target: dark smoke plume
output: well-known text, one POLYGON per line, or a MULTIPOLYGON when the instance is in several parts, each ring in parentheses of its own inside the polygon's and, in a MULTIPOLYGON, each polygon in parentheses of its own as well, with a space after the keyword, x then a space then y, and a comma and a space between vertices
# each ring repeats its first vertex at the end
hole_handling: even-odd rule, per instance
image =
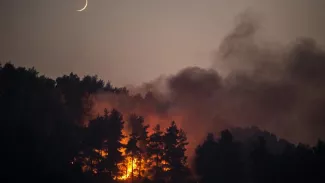
POLYGON ((123 94, 117 95, 104 93, 98 93, 94 99, 96 103, 95 110, 100 111, 105 107, 114 107, 126 114, 134 113, 144 116, 145 123, 150 123, 152 127, 159 122, 165 128, 173 119, 186 131, 193 148, 201 141, 208 132, 218 132, 224 128, 255 126, 273 133, 292 142, 315 143, 318 138, 325 139, 325 51, 313 40, 306 38, 297 39, 292 44, 282 47, 266 44, 256 39, 256 34, 259 30, 258 22, 248 16, 243 15, 235 28, 222 42, 218 51, 217 57, 210 70, 196 67, 185 68, 175 75, 161 78, 137 88, 139 95, 130 96, 123 94))

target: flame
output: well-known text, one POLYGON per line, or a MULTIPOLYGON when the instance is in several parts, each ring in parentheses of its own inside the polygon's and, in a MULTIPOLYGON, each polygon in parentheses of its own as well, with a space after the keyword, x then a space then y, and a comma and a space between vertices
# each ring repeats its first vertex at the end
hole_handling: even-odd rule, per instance
MULTIPOLYGON (((118 101, 113 100, 110 102, 106 101, 104 102, 91 98, 96 102, 93 108, 94 116, 102 113, 103 109, 107 109, 112 110, 114 105, 125 117, 132 113, 138 114, 144 116, 145 122, 152 127, 148 129, 149 131, 149 136, 152 132, 151 129, 157 124, 156 123, 160 124, 162 129, 166 128, 170 123, 173 120, 180 122, 184 120, 182 115, 172 115, 173 119, 167 116, 158 116, 155 112, 149 111, 151 112, 140 110, 141 111, 134 110, 136 111, 127 111, 122 108, 116 107, 118 101), (153 121, 155 124, 152 124, 153 121)), ((147 174, 150 167, 143 166, 146 162, 151 161, 144 158, 133 158, 133 162, 131 157, 125 153, 126 149, 121 147, 120 151, 124 157, 124 161, 118 164, 119 173, 113 177, 118 180, 126 180, 131 179, 132 175, 132 165, 133 167, 133 178, 139 178, 139 171, 141 176, 149 176, 151 175, 141 175, 142 173, 147 174)), ((121 141, 122 144, 126 145, 129 139, 129 131, 128 126, 125 126, 122 132, 125 137, 121 141)), ((162 166, 163 171, 168 171, 171 169, 167 166, 167 162, 163 161, 163 168, 162 166)), ((102 152, 99 150, 94 150, 103 157, 107 157, 109 153, 102 152)), ((105 97, 109 97, 109 95, 105 97)))
POLYGON ((109 154, 108 153, 104 151, 98 149, 94 149, 94 151, 98 153, 99 154, 101 155, 99 156, 105 157, 109 154))
POLYGON ((164 160, 162 162, 163 167, 163 171, 165 171, 166 172, 170 170, 171 169, 167 166, 165 166, 169 164, 164 160))
MULTIPOLYGON (((134 157, 133 156, 133 161, 131 156, 126 154, 126 149, 121 147, 120 151, 124 157, 124 161, 118 164, 119 174, 114 176, 115 179, 123 181, 131 179, 132 175, 132 169, 133 171, 133 177, 136 178, 143 176, 151 177, 151 175, 148 175, 148 168, 151 168, 146 166, 149 161, 152 161, 149 159, 134 157)), ((109 156, 109 153, 105 151, 98 149, 94 149, 92 150, 96 152, 101 156, 105 158, 105 157, 109 156)), ((87 166, 87 165, 82 166, 83 171, 89 171, 89 170, 96 174, 97 173, 97 169, 92 169, 92 168, 87 166)), ((165 166, 169 164, 165 161, 162 161, 162 168, 165 172, 170 170, 169 166, 165 166)), ((122 144, 127 144, 129 137, 125 136, 127 138, 123 138, 121 141, 122 144)), ((89 159, 85 157, 84 161, 89 161, 89 159)), ((93 159, 93 163, 98 163, 98 161, 94 160, 93 159)), ((127 134, 125 133, 127 132, 123 131, 123 135, 127 134)), ((70 163, 72 164, 75 162, 73 161, 70 163)), ((76 158, 75 161, 77 161, 76 158)))
POLYGON ((138 167, 137 165, 138 161, 138 159, 137 158, 133 158, 133 162, 131 157, 126 157, 126 162, 122 163, 119 166, 121 172, 122 170, 122 176, 121 176, 117 178, 121 180, 126 180, 130 178, 131 178, 132 174, 132 165, 133 167, 133 175, 134 177, 138 175, 137 171, 136 171, 138 167))
MULTIPOLYGON (((142 159, 138 160, 140 159, 133 157, 133 161, 132 158, 132 157, 128 155, 126 155, 125 148, 123 148, 119 151, 121 151, 123 156, 125 156, 125 160, 118 165, 119 171, 120 169, 120 176, 117 177, 117 179, 122 180, 126 180, 132 177, 132 165, 133 167, 133 176, 135 177, 139 176, 139 170, 138 172, 139 166, 139 164, 143 163, 144 160, 142 159)), ((122 144, 126 145, 129 139, 126 134, 128 133, 124 130, 123 131, 123 135, 127 138, 123 138, 121 142, 122 144)), ((140 168, 142 168, 141 166, 140 168)))

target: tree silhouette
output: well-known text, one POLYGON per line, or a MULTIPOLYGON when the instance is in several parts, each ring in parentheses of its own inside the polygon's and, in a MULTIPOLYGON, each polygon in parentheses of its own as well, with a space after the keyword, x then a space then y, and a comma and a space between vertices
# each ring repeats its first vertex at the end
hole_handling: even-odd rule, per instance
POLYGON ((8 169, 2 172, 8 179, 9 182, 20 182, 20 179, 38 181, 67 182, 72 179, 77 180, 77 175, 80 177, 78 165, 72 165, 71 162, 79 150, 79 127, 75 126, 70 120, 69 115, 65 110, 64 104, 62 103, 60 94, 55 87, 55 81, 43 76, 39 76, 35 69, 16 68, 11 64, 7 62, 0 70, 0 107, 2 143, 2 150, 1 154, 7 159, 3 161, 3 167, 13 167, 13 169, 8 169), (20 176, 16 175, 18 171, 20 176))
POLYGON ((161 164, 164 151, 164 144, 163 137, 163 133, 160 128, 160 126, 158 123, 153 129, 153 133, 151 134, 149 138, 149 142, 147 148, 147 153, 153 163, 154 161, 154 165, 152 171, 151 171, 154 175, 154 179, 157 180, 161 178, 162 171, 162 167, 161 164))
POLYGON ((195 170, 199 177, 202 183, 211 183, 218 179, 216 172, 215 174, 215 170, 217 161, 217 143, 213 134, 208 134, 206 138, 206 139, 201 146, 200 144, 196 149, 195 164, 195 170))
POLYGON ((254 174, 252 179, 256 182, 262 182, 260 181, 268 182, 274 182, 275 175, 272 171, 274 170, 272 164, 273 162, 274 164, 274 159, 273 157, 268 151, 266 147, 266 142, 264 138, 260 136, 254 150, 253 150, 251 154, 252 162, 252 167, 254 174))
POLYGON ((175 122, 173 121, 170 126, 166 129, 166 131, 164 135, 164 151, 163 160, 167 163, 163 165, 167 170, 167 179, 171 182, 184 182, 186 179, 188 174, 187 163, 187 157, 185 154, 186 149, 186 145, 188 144, 187 140, 186 135, 182 130, 178 128, 175 122))
POLYGON ((132 134, 136 134, 138 136, 139 146, 139 147, 142 152, 146 151, 146 147, 148 142, 148 131, 149 125, 144 125, 144 118, 135 114, 131 114, 129 117, 128 123, 131 130, 132 134))
MULTIPOLYGON (((156 100, 154 93, 148 93, 143 99, 140 95, 130 96, 125 88, 115 88, 109 82, 105 83, 96 76, 86 76, 81 79, 76 74, 65 75, 54 80, 41 75, 33 68, 27 69, 7 63, 0 66, 0 92, 1 150, 2 164, 4 168, 1 172, 3 182, 21 182, 25 181, 58 183, 85 182, 124 182, 116 179, 119 175, 118 165, 123 161, 122 151, 126 147, 126 157, 139 160, 138 170, 132 170, 132 180, 134 172, 138 172, 139 178, 136 182, 168 182, 173 183, 192 182, 188 178, 190 174, 187 163, 186 148, 188 142, 185 132, 172 122, 165 132, 161 130, 159 124, 153 128, 153 132, 149 135, 148 130, 149 126, 144 124, 144 118, 135 114, 131 114, 127 124, 131 134, 126 145, 122 145, 124 125, 122 114, 116 110, 104 110, 104 114, 94 117, 92 113, 93 108, 92 99, 93 95, 100 91, 108 92, 113 95, 124 95, 137 102, 144 103, 156 100), (146 162, 150 162, 152 171, 147 171, 146 162)), ((196 148, 193 167, 200 183, 210 183, 214 182, 227 183, 245 182, 249 183, 272 182, 278 183, 297 182, 314 182, 319 183, 325 181, 325 142, 320 140, 313 146, 301 144, 293 144, 266 131, 262 131, 256 127, 236 128, 222 131, 217 139, 213 134, 208 134, 206 139, 196 148)), ((153 109, 148 108, 148 113, 153 109)))
POLYGON ((70 73, 70 75, 65 75, 56 79, 56 83, 57 83, 56 87, 59 89, 63 96, 66 105, 72 118, 75 122, 79 124, 83 124, 88 118, 91 114, 92 103, 90 95, 98 91, 104 87, 104 83, 102 80, 98 80, 97 76, 86 76, 81 80, 76 74, 70 73))
POLYGON ((213 182, 224 182, 231 183, 240 182, 244 181, 243 172, 243 163, 240 154, 241 151, 239 143, 233 141, 233 136, 227 129, 221 132, 220 140, 216 141, 213 135, 209 134, 203 144, 203 145, 197 147, 196 152, 195 167, 202 182, 208 183, 213 182))
POLYGON ((123 118, 121 113, 114 109, 110 112, 109 119, 109 129, 110 129, 107 133, 109 134, 107 139, 105 139, 104 148, 107 151, 108 155, 104 160, 107 171, 105 172, 108 172, 110 177, 112 177, 112 175, 116 175, 118 172, 118 168, 117 164, 123 160, 122 154, 120 150, 123 146, 121 142, 121 141, 124 137, 122 133, 124 123, 123 118))
POLYGON ((219 182, 227 182, 232 183, 239 182, 243 181, 242 172, 242 164, 240 154, 240 147, 239 143, 235 142, 232 135, 229 130, 225 130, 221 132, 221 136, 218 142, 216 156, 217 154, 216 163, 216 173, 218 177, 219 182))
POLYGON ((86 130, 87 136, 86 134, 85 147, 83 154, 84 160, 88 160, 89 164, 86 164, 94 174, 104 175, 108 175, 108 179, 112 180, 114 176, 118 174, 118 169, 117 164, 123 160, 120 150, 122 147, 121 141, 124 137, 122 134, 123 126, 124 122, 121 113, 114 109, 110 113, 105 109, 103 116, 99 116, 95 119, 90 121, 87 129, 86 130))
POLYGON ((137 158, 139 159, 141 154, 140 149, 137 144, 138 144, 139 136, 138 134, 134 133, 133 132, 130 136, 129 140, 126 146, 126 154, 129 155, 130 155, 131 159, 131 182, 133 182, 134 178, 134 168, 133 163, 135 158, 137 158))
MULTIPOLYGON (((257 182, 275 182, 279 183, 292 182, 307 182, 305 181, 322 182, 324 179, 324 172, 322 168, 318 168, 325 164, 321 160, 324 156, 324 144, 321 140, 314 148, 301 144, 296 145, 280 140, 276 141, 272 140, 273 144, 272 146, 268 145, 263 135, 259 137, 249 129, 248 130, 252 137, 247 136, 246 141, 238 142, 234 141, 231 133, 227 130, 222 131, 220 139, 216 141, 212 134, 208 134, 207 138, 202 144, 197 147, 195 157, 195 170, 198 176, 200 182, 257 182), (271 146, 276 147, 277 151, 268 151, 271 146), (279 147, 283 147, 283 143, 287 144, 286 145, 280 154, 279 147), (252 149, 246 147, 250 147, 249 143, 252 143, 253 147, 252 149), (246 152, 248 149, 249 153, 246 152)), ((263 132, 258 134, 268 134, 263 132)))
POLYGON ((138 175, 139 180, 144 173, 141 168, 146 168, 147 166, 147 161, 146 163, 147 155, 146 150, 149 139, 148 135, 148 131, 149 125, 144 125, 144 118, 135 114, 131 114, 129 117, 128 124, 131 129, 131 138, 132 136, 134 137, 136 136, 138 150, 137 160, 139 160, 135 163, 137 163, 138 171, 137 169, 138 175))

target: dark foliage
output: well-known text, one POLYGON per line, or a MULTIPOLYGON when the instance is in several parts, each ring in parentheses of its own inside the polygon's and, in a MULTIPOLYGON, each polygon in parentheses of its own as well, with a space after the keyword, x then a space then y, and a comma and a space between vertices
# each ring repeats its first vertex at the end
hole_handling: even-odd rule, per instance
POLYGON ((186 135, 183 130, 178 128, 175 122, 172 122, 170 126, 168 127, 164 136, 163 135, 164 141, 164 151, 163 160, 168 164, 162 165, 166 168, 168 168, 167 175, 168 173, 167 179, 171 182, 177 183, 184 182, 184 178, 187 177, 188 170, 187 167, 187 158, 185 154, 186 148, 185 148, 188 144, 186 135))
MULTIPOLYGON (((194 160, 194 169, 197 176, 192 176, 188 167, 186 148, 188 142, 185 132, 173 122, 167 129, 162 130, 159 125, 154 127, 152 133, 148 133, 149 126, 145 125, 143 117, 134 114, 130 115, 126 124, 131 130, 126 144, 121 143, 124 138, 123 132, 125 123, 122 114, 115 109, 105 110, 103 114, 94 118, 92 112, 92 95, 99 91, 128 95, 128 91, 124 88, 115 88, 110 83, 106 84, 95 76, 86 76, 81 79, 76 74, 65 75, 54 80, 39 75, 35 69, 17 68, 8 63, 0 67, 0 96, 1 146, 2 168, 1 173, 3 182, 45 182, 62 183, 80 182, 90 183, 129 182, 115 179, 120 175, 119 164, 125 161, 125 156, 147 161, 138 161, 137 169, 132 171, 131 182, 137 182, 188 183, 192 182, 213 183, 211 182, 232 183, 245 182, 249 183, 325 182, 325 142, 319 140, 317 144, 312 147, 302 144, 294 145, 266 131, 262 131, 255 127, 242 129, 236 128, 222 131, 219 137, 209 134, 203 143, 197 147, 194 160), (125 148, 125 155, 120 151, 125 148), (132 175, 137 172, 137 179, 132 175)), ((145 98, 154 97, 149 94, 145 98)))
POLYGON ((80 166, 71 163, 73 159, 78 152, 80 147, 80 137, 81 128, 73 123, 70 115, 66 109, 59 91, 56 88, 55 81, 40 75, 33 69, 16 68, 11 64, 7 63, 0 70, 0 105, 1 127, 1 150, 2 164, 4 168, 2 173, 7 182, 19 182, 29 180, 47 182, 58 182, 85 181, 80 166))
POLYGON ((162 159, 164 152, 164 147, 163 149, 164 144, 163 137, 163 133, 160 128, 160 125, 158 124, 153 128, 153 132, 150 136, 149 138, 149 142, 147 148, 147 153, 150 158, 151 162, 155 165, 152 166, 151 173, 154 174, 154 179, 157 180, 162 178, 163 169, 162 166, 162 159))
MULTIPOLYGON (((325 143, 320 140, 315 147, 311 147, 301 144, 297 146, 281 140, 275 141, 265 140, 269 133, 261 131, 254 127, 255 133, 264 135, 256 136, 250 129, 246 129, 246 133, 250 134, 246 141, 234 141, 231 134, 228 130, 221 132, 220 139, 217 140, 212 134, 209 134, 204 142, 196 148, 195 169, 201 183, 220 182, 234 183, 237 182, 251 182, 256 183, 265 182, 276 183, 299 182, 323 182, 325 179, 325 172, 323 168, 324 164, 324 153, 325 143), (280 147, 284 147, 272 152, 268 149, 275 149, 280 147), (273 142, 274 148, 267 143, 273 142)), ((241 135, 245 135, 245 129, 235 129, 237 134, 241 130, 241 135)))

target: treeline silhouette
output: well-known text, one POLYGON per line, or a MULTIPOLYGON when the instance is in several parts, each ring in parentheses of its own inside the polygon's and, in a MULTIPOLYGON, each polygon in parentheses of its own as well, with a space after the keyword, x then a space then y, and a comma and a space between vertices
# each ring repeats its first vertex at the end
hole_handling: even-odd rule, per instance
POLYGON ((126 88, 114 88, 109 83, 105 84, 102 80, 98 80, 96 76, 86 76, 81 79, 76 74, 65 75, 54 80, 39 75, 35 69, 15 68, 12 64, 8 63, 0 67, 0 94, 1 146, 1 153, 3 169, 2 173, 4 182, 20 182, 24 181, 41 182, 100 182, 123 181, 150 181, 149 179, 158 181, 181 182, 187 179, 189 172, 185 155, 187 140, 185 132, 172 122, 165 131, 158 125, 153 128, 153 133, 148 133, 149 126, 144 124, 144 118, 135 114, 129 115, 126 120, 135 124, 130 134, 123 134, 125 120, 120 112, 114 109, 109 111, 105 109, 104 114, 90 120, 85 124, 91 113, 92 105, 91 95, 101 90, 118 94, 122 92, 127 93, 126 88), (130 157, 133 171, 128 176, 128 162, 122 163, 130 157), (133 163, 135 159, 139 160, 133 163))
POLYGON ((8 63, 0 67, 0 110, 1 132, 1 155, 2 159, 1 182, 51 182, 55 183, 74 182, 97 183, 106 182, 156 182, 181 183, 200 182, 204 183, 217 182, 251 182, 255 183, 266 182, 325 182, 325 144, 320 140, 314 148, 301 144, 295 145, 283 140, 279 140, 273 135, 267 132, 263 132, 256 128, 223 130, 219 137, 209 133, 206 139, 196 150, 192 167, 188 166, 193 162, 187 162, 186 147, 189 143, 185 132, 173 122, 165 129, 161 129, 159 124, 153 127, 146 125, 144 118, 136 114, 124 115, 115 109, 110 110, 104 109, 103 114, 92 118, 93 103, 91 96, 102 90, 116 94, 129 92, 124 88, 117 88, 99 79, 95 76, 87 76, 80 78, 73 73, 59 77, 55 80, 42 76, 34 69, 25 69, 8 63), (131 123, 132 129, 127 132, 124 127, 126 123, 131 123))
POLYGON ((243 182, 266 183, 310 182, 325 182, 325 143, 319 140, 316 146, 312 147, 302 144, 294 145, 282 139, 277 139, 274 135, 267 132, 263 132, 255 127, 251 128, 241 129, 240 128, 221 131, 220 137, 216 138, 213 134, 208 134, 205 141, 197 147, 195 159, 195 171, 199 177, 200 182, 208 183, 217 182, 223 182, 236 183, 243 182), (239 139, 234 136, 243 137, 244 133, 252 135, 244 139, 239 139))

